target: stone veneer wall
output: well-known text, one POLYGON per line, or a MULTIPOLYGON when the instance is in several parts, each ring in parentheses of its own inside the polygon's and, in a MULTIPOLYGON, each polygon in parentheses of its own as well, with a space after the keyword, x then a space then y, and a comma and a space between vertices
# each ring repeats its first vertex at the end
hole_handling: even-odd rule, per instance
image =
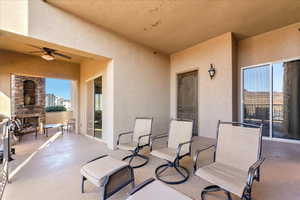
POLYGON ((22 76, 16 75, 12 75, 11 78, 11 90, 12 92, 11 97, 12 104, 11 102, 12 108, 12 117, 21 118, 38 117, 39 119, 39 124, 44 124, 46 120, 45 111, 45 78, 33 77, 22 76), (31 80, 36 83, 35 94, 35 105, 24 105, 24 92, 23 88, 25 79, 26 80, 31 80))

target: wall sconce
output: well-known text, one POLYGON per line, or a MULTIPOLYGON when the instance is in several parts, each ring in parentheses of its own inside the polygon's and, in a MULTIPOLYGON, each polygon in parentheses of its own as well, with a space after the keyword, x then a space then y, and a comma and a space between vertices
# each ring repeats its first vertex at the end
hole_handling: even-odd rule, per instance
POLYGON ((213 64, 210 64, 210 69, 208 71, 210 78, 213 79, 213 77, 214 77, 216 73, 216 69, 214 68, 213 64))

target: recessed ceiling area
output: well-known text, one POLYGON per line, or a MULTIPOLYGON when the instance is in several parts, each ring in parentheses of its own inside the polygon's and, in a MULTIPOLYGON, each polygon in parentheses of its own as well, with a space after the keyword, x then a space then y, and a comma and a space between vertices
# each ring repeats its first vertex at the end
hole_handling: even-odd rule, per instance
POLYGON ((72 49, 64 47, 51 43, 24 36, 4 31, 0 31, 0 49, 21 53, 34 56, 39 56, 39 57, 43 54, 41 53, 29 53, 32 51, 38 51, 40 50, 36 48, 33 46, 40 47, 45 47, 57 50, 57 52, 65 55, 69 57, 71 57, 71 59, 67 59, 63 57, 57 56, 54 55, 55 59, 55 60, 59 60, 67 62, 75 63, 79 64, 85 60, 91 59, 98 60, 108 60, 108 58, 104 58, 104 57, 77 50, 72 49))
POLYGON ((165 53, 173 53, 191 46, 226 32, 233 32, 239 40, 262 33, 300 21, 300 0, 188 0, 86 0, 45 0, 50 4, 62 9, 86 20, 117 33, 127 38, 165 53))

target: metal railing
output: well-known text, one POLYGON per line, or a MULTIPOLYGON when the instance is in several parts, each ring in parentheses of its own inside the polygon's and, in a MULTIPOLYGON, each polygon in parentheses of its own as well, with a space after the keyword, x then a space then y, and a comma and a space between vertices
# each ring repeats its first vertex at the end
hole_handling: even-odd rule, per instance
MULTIPOLYGON (((249 119, 254 119, 269 120, 270 112, 270 104, 244 104, 244 118, 249 119)), ((282 121, 284 117, 284 105, 282 104, 273 104, 272 108, 273 116, 273 120, 275 120, 282 121)))
POLYGON ((8 129, 9 123, 9 119, 5 119, 1 122, 0 123, 0 131, 1 129, 3 133, 2 136, 2 143, 3 159, 1 167, 0 178, 1 182, 0 183, 0 200, 2 199, 5 188, 8 182, 9 171, 8 171, 9 153, 9 133, 8 129))

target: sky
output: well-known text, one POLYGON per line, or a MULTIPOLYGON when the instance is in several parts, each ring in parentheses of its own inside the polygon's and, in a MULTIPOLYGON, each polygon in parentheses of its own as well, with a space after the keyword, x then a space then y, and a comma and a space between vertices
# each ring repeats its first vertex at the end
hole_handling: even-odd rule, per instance
POLYGON ((70 99, 71 87, 71 81, 69 80, 56 79, 50 78, 46 78, 46 94, 51 93, 59 97, 63 97, 65 99, 70 99))
MULTIPOLYGON (((270 90, 270 67, 266 66, 264 67, 259 67, 251 68, 244 70, 244 88, 249 91, 254 91, 265 92, 270 90)), ((273 64, 273 91, 278 92, 282 92, 283 90, 283 84, 284 72, 283 63, 275 63, 277 64, 273 64)))

